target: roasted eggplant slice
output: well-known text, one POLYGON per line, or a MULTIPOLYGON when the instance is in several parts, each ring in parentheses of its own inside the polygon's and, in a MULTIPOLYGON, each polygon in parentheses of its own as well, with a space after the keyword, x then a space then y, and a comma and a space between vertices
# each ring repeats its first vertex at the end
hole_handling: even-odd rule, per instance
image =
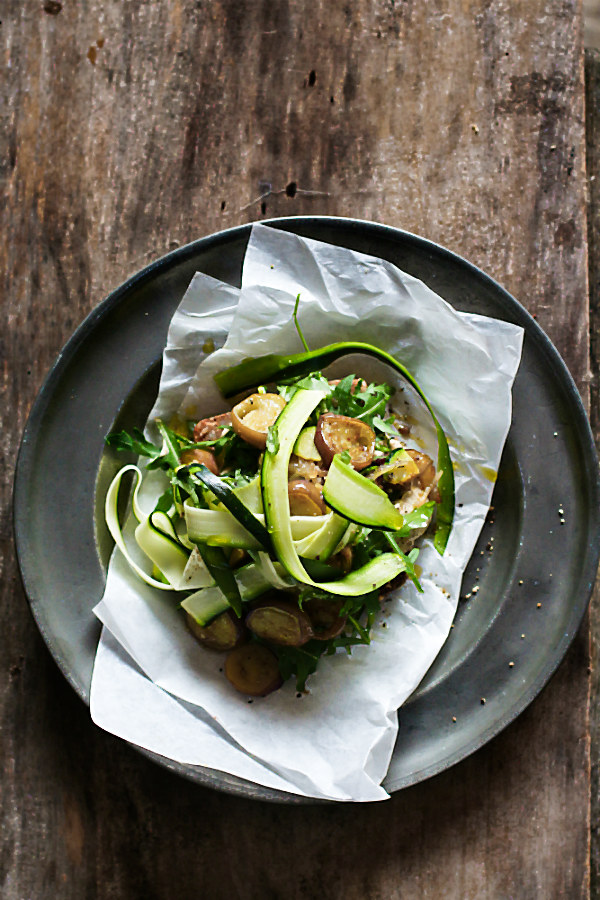
POLYGON ((232 423, 231 414, 227 412, 203 419, 197 422, 193 431, 193 438, 195 442, 208 441, 216 440, 222 437, 225 429, 231 428, 232 423))
POLYGON ((325 464, 329 466, 335 455, 345 451, 349 454, 351 463, 354 469, 361 470, 372 464, 375 451, 375 433, 367 424, 359 419, 350 417, 326 413, 319 418, 315 434, 315 444, 325 464))
POLYGON ((197 463, 205 465, 213 474, 218 475, 220 470, 216 458, 212 452, 199 448, 193 448, 195 449, 186 450, 182 453, 180 458, 182 463, 186 465, 193 463, 197 463))
POLYGON ((426 454, 416 450, 410 449, 406 451, 418 467, 418 479, 421 487, 424 491, 433 484, 436 476, 436 471, 435 466, 431 458, 426 454))
POLYGON ((247 639, 247 631, 243 623, 232 612, 226 611, 217 616, 206 626, 200 625, 190 614, 186 612, 186 621, 189 629, 201 644, 209 649, 221 652, 231 650, 240 645, 247 639))
POLYGON ((246 617, 246 625, 255 634, 262 639, 277 645, 299 647, 306 643, 313 635, 313 631, 309 617, 295 603, 285 600, 266 600, 256 605, 246 617))
POLYGON ((236 433, 245 441, 251 445, 261 449, 265 449, 268 430, 275 422, 279 414, 285 406, 285 400, 279 394, 265 393, 256 393, 246 398, 235 406, 231 412, 232 426, 236 433))
POLYGON ((340 635, 346 625, 347 617, 339 615, 343 605, 343 600, 314 598, 310 598, 304 602, 303 609, 309 616, 313 629, 313 637, 318 640, 327 641, 340 635))
POLYGON ((325 514, 326 508, 320 487, 312 482, 305 479, 292 479, 288 484, 288 491, 290 511, 290 515, 295 516, 319 516, 325 514))
POLYGON ((265 646, 255 643, 251 643, 236 648, 229 653, 225 662, 225 675, 234 688, 244 694, 251 696, 265 696, 279 688, 282 683, 277 656, 265 646))

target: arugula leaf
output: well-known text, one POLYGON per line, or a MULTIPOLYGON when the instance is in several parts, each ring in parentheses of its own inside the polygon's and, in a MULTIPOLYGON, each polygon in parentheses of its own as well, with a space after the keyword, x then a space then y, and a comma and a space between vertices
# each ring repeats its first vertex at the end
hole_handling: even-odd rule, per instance
POLYGON ((330 646, 327 651, 327 655, 333 655, 337 649, 345 649, 348 655, 351 655, 351 650, 353 646, 366 643, 363 639, 354 632, 351 635, 343 634, 334 639, 330 642, 330 646))
POLYGON ((171 482, 174 502, 177 509, 181 514, 184 499, 181 494, 181 490, 189 497, 196 506, 204 508, 206 505, 201 495, 197 490, 188 470, 184 468, 180 474, 173 472, 171 476, 171 482))
POLYGON ((334 388, 332 394, 333 401, 341 415, 353 415, 357 405, 356 400, 352 391, 352 386, 356 378, 355 374, 353 373, 342 378, 334 388))
POLYGON ((396 554, 398 554, 404 560, 406 567, 406 573, 408 577, 413 583, 419 592, 423 594, 423 589, 419 581, 414 567, 414 563, 420 552, 415 548, 407 555, 403 553, 398 544, 396 539, 391 532, 387 531, 384 534, 386 539, 396 554))
POLYGON ((326 652, 328 642, 323 642, 312 640, 301 647, 271 646, 277 655, 281 677, 285 681, 295 674, 296 680, 296 690, 300 692, 305 691, 307 678, 316 671, 320 657, 326 652))
POLYGON ((256 477, 255 474, 248 475, 247 473, 243 472, 239 469, 236 469, 220 476, 224 482, 234 489, 250 483, 256 477))
POLYGON ((287 403, 299 389, 316 390, 324 391, 328 396, 333 392, 334 388, 320 372, 315 372, 299 379, 295 379, 290 382, 284 382, 278 385, 277 389, 280 394, 287 403))
POLYGON ((369 405, 367 405, 363 412, 357 414, 356 418, 361 419, 365 421, 372 426, 375 418, 379 418, 378 413, 384 411, 389 398, 386 394, 382 394, 369 405))
POLYGON ((229 565, 228 558, 222 548, 214 547, 198 542, 196 546, 205 564, 216 583, 223 593, 238 618, 242 618, 242 602, 239 589, 233 571, 229 565))
POLYGON ((391 437, 400 438, 401 436, 394 424, 394 417, 389 417, 384 420, 378 414, 373 416, 372 424, 374 428, 382 432, 391 437))
POLYGON ((364 611, 369 614, 378 612, 380 607, 379 600, 379 591, 372 591, 370 593, 354 597, 347 597, 339 615, 352 615, 356 617, 360 616, 364 611))
POLYGON ((260 450, 248 444, 234 432, 227 443, 220 451, 223 461, 223 465, 222 472, 225 473, 230 465, 234 464, 235 468, 231 470, 239 474, 243 474, 251 478, 255 477, 258 470, 258 461, 260 454, 260 450))
POLYGON ((367 630, 362 627, 356 619, 349 615, 348 620, 352 625, 361 642, 365 644, 370 644, 370 636, 367 630))
MULTIPOLYGON (((220 458, 222 465, 222 471, 226 471, 231 462, 235 463, 235 473, 250 478, 256 475, 258 464, 259 450, 248 444, 229 426, 218 426, 223 429, 223 434, 218 438, 211 440, 195 442, 188 439, 161 423, 159 427, 172 452, 169 454, 168 461, 172 469, 174 460, 173 451, 177 457, 177 466, 182 452, 195 449, 209 449, 220 458)), ((161 460, 150 463, 150 467, 155 468, 162 465, 161 460)))
POLYGON ((145 438, 143 433, 139 428, 134 428, 131 433, 124 431, 111 433, 105 439, 105 443, 120 452, 132 452, 139 456, 143 456, 154 458, 160 456, 161 450, 145 438))
POLYGON ((356 567, 362 566, 375 556, 387 551, 383 532, 365 527, 363 527, 357 537, 354 545, 355 563, 356 567))
POLYGON ((164 449, 163 457, 169 468, 175 471, 180 464, 180 441, 184 439, 177 433, 167 427, 160 419, 156 419, 156 425, 163 439, 164 449))
POLYGON ((344 378, 334 387, 331 399, 339 414, 361 419, 373 428, 375 416, 382 420, 380 414, 384 413, 387 405, 394 392, 393 388, 387 384, 369 384, 363 390, 361 380, 353 389, 353 385, 356 381, 356 375, 350 374, 344 378))
POLYGON ((172 490, 167 490, 160 496, 155 505, 154 512, 163 512, 168 513, 171 508, 173 504, 173 495, 172 490))

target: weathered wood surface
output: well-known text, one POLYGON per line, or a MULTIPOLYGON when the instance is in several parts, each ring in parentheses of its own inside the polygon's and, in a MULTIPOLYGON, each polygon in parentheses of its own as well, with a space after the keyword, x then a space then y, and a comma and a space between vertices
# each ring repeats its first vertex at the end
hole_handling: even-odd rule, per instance
POLYGON ((586 49, 596 49, 600 48, 600 3, 596 0, 583 0, 584 22, 584 42, 586 49))
MULTIPOLYGON (((590 385, 590 419, 598 450, 600 451, 600 188, 600 50, 587 50, 585 59, 586 85, 586 126, 587 170, 589 189, 588 214, 589 283, 590 293, 590 359, 593 376, 590 385)), ((590 865, 591 896, 596 900, 600 895, 600 677, 598 665, 600 654, 600 579, 599 575, 592 600, 590 617, 591 627, 592 673, 590 713, 591 757, 591 844, 590 865)))
POLYGON ((426 235, 461 253, 496 277, 531 310, 562 352, 587 404, 589 397, 589 316, 587 293, 581 8, 575 0, 346 0, 220 0, 5 2, 2 11, 0 266, 5 323, 2 339, 2 553, 0 619, 1 892, 9 900, 25 898, 387 898, 580 898, 589 895, 589 815, 588 632, 585 626, 553 681, 524 715, 486 748, 442 776, 370 807, 286 808, 223 796, 172 777, 91 724, 87 711, 60 676, 27 612, 14 561, 10 520, 10 479, 19 436, 44 373, 75 326, 125 276, 172 247, 229 225, 270 216, 321 213, 375 219, 426 235))

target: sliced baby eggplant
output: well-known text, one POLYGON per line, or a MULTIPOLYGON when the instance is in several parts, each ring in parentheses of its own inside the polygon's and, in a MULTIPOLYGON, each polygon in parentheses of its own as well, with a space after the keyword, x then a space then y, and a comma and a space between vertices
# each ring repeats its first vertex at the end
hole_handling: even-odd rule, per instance
POLYGON ((435 466, 431 458, 426 454, 416 450, 410 449, 406 451, 418 467, 418 479, 421 487, 424 491, 433 484, 436 474, 435 466))
POLYGON ((315 516, 322 515, 326 510, 322 495, 322 490, 314 483, 305 479, 294 479, 288 482, 288 490, 290 513, 293 516, 315 516))
POLYGON ((281 687, 282 681, 277 658, 274 653, 265 646, 255 643, 251 643, 236 648, 229 653, 225 662, 225 675, 234 688, 244 694, 251 696, 265 696, 281 687))
POLYGON ((199 448, 193 448, 195 449, 186 450, 180 455, 181 462, 186 465, 194 463, 204 464, 213 474, 218 475, 220 470, 216 458, 212 452, 199 448))
POLYGON ((255 634, 264 640, 277 645, 299 647, 306 643, 313 635, 313 631, 309 617, 294 603, 284 600, 267 600, 256 605, 246 617, 246 625, 255 634))
POLYGON ((305 459, 292 454, 290 458, 288 469, 288 476, 289 480, 296 478, 306 479, 317 484, 322 484, 328 472, 319 464, 314 461, 305 459))
POLYGON ((326 413, 319 418, 315 434, 315 444, 327 466, 329 466, 335 454, 347 451, 353 468, 360 471, 372 463, 375 451, 375 433, 367 424, 359 419, 334 414, 326 413))
POLYGON ((328 564, 340 569, 344 574, 350 571, 352 567, 353 553, 352 547, 348 546, 344 546, 339 552, 329 558, 328 564))
POLYGON ((309 616, 313 629, 315 639, 325 641, 339 636, 346 625, 347 617, 339 615, 345 601, 332 599, 311 598, 303 602, 303 609, 309 616))
POLYGON ((223 436, 224 430, 231 427, 232 421, 230 413, 223 413, 218 415, 199 420, 194 427, 193 434, 193 438, 195 442, 208 441, 216 440, 223 436))
POLYGON ((188 627, 192 633, 203 646, 216 651, 225 652, 239 646, 247 639, 247 631, 242 621, 230 612, 226 611, 217 616, 207 626, 201 626, 190 614, 186 612, 186 620, 188 627))
POLYGON ((262 449, 266 448, 267 430, 274 424, 279 414, 285 406, 285 400, 279 394, 265 393, 261 394, 255 393, 243 400, 234 407, 231 414, 233 428, 238 435, 249 444, 262 449))

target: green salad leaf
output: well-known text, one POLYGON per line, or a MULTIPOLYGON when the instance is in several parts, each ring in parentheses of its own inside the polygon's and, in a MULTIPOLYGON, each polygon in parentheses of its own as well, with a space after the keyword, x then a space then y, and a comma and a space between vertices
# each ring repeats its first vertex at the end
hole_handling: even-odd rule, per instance
POLYGON ((134 428, 130 433, 126 431, 114 432, 108 435, 105 439, 105 443, 118 452, 129 452, 137 455, 153 459, 161 456, 161 448, 156 446, 146 439, 142 431, 138 428, 134 428))

